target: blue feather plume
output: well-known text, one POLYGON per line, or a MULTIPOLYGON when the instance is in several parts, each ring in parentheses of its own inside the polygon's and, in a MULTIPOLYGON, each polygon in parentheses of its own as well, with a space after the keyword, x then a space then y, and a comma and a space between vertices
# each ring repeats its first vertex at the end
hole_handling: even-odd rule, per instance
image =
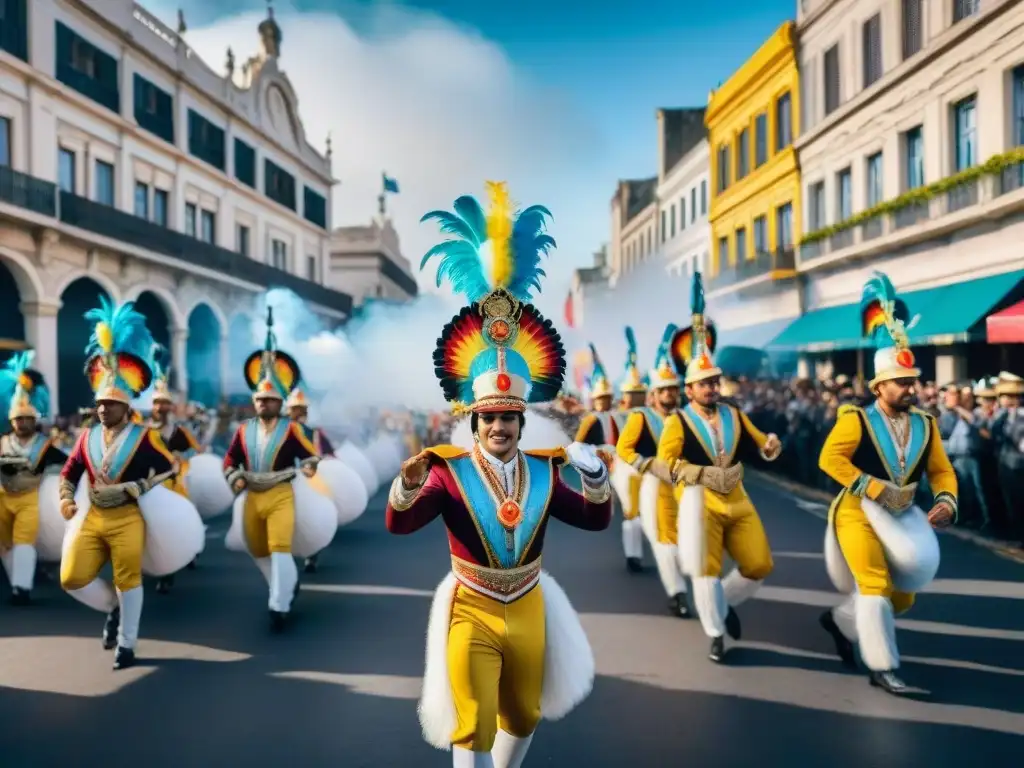
POLYGON ((625 326, 625 334, 627 345, 627 367, 636 365, 638 357, 637 352, 637 344, 634 331, 630 326, 625 326))
POLYGON ((896 290, 889 277, 881 272, 875 271, 865 284, 862 293, 860 308, 862 318, 866 318, 866 313, 874 306, 880 307, 886 315, 889 321, 884 325, 874 329, 871 336, 872 340, 878 345, 889 345, 893 340, 892 336, 894 324, 899 323, 904 330, 911 328, 916 323, 916 318, 912 320, 906 303, 898 297, 896 290))
POLYGON ((545 206, 535 205, 529 207, 518 214, 514 220, 511 246, 515 265, 512 279, 507 289, 520 301, 530 301, 534 291, 541 292, 540 279, 547 275, 540 265, 542 257, 547 255, 551 249, 556 247, 556 240, 546 233, 546 221, 554 217, 545 206))
POLYGON ((705 311, 705 297, 701 274, 699 271, 695 271, 691 283, 691 297, 690 301, 691 309, 691 314, 698 314, 703 315, 705 311))
POLYGON ((154 376, 154 379, 164 379, 168 377, 171 366, 171 355, 169 350, 165 346, 154 342, 151 353, 151 364, 154 376))
POLYGON ((93 331, 85 351, 87 358, 106 353, 100 345, 98 327, 100 323, 105 323, 110 329, 113 339, 112 353, 128 353, 134 355, 150 365, 154 341, 146 323, 146 318, 135 309, 135 304, 131 301, 116 305, 105 296, 101 296, 101 306, 85 313, 84 318, 93 324, 93 331))
POLYGON ((598 379, 602 378, 607 380, 607 374, 597 352, 595 345, 590 342, 589 347, 592 358, 592 374, 594 379, 598 379))
POLYGON ((0 408, 5 414, 9 409, 19 385, 22 376, 28 374, 32 381, 33 385, 29 394, 29 398, 34 408, 44 417, 48 416, 50 408, 50 394, 41 374, 31 369, 35 354, 34 350, 27 350, 13 354, 0 370, 0 408))

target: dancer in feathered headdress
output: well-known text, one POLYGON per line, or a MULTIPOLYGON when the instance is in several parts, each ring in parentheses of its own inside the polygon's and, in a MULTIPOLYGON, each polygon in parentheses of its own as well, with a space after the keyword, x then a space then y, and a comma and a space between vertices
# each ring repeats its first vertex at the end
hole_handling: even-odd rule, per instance
POLYGON ((887 276, 876 271, 864 287, 861 304, 863 334, 876 345, 874 376, 869 385, 877 400, 867 407, 841 405, 835 424, 823 447, 819 467, 843 488, 831 507, 825 542, 826 567, 836 588, 850 596, 844 603, 819 617, 823 627, 833 637, 838 655, 849 668, 856 668, 853 644, 859 641, 861 658, 869 669, 871 684, 897 695, 909 690, 896 674, 899 664, 894 617, 914 604, 914 594, 933 580, 939 564, 938 542, 932 528, 947 525, 955 519, 957 507, 957 477, 944 451, 936 419, 913 405, 918 372, 906 332, 915 324, 887 276), (933 507, 927 515, 914 504, 918 483, 925 473, 934 497, 933 507))
POLYGON ((577 617, 558 585, 541 568, 541 551, 549 515, 582 529, 603 530, 610 523, 611 505, 606 467, 592 447, 574 443, 566 449, 524 452, 518 449, 527 403, 551 401, 559 392, 565 372, 565 354, 557 332, 529 301, 543 274, 539 260, 556 243, 544 230, 548 209, 536 205, 517 212, 504 183, 487 183, 491 209, 487 213, 473 196, 456 199, 453 212, 432 211, 423 220, 436 220, 451 238, 427 251, 420 268, 438 256, 438 286, 445 279, 470 302, 443 330, 434 354, 435 370, 446 398, 470 412, 475 445, 471 452, 452 446, 435 446, 407 461, 391 486, 386 523, 392 533, 411 533, 442 514, 448 528, 453 570, 436 591, 428 630, 426 671, 419 713, 425 738, 437 748, 452 748, 454 766, 521 765, 540 716, 557 720, 589 694, 594 674, 593 657, 577 617), (558 469, 568 458, 582 477, 582 496, 562 484, 558 469), (491 275, 488 280, 480 251, 491 251, 491 275), (502 622, 514 622, 520 628, 512 633, 502 622))
MULTIPOLYGON (((688 597, 688 587, 677 563, 674 522, 675 508, 667 475, 655 461, 658 443, 667 417, 679 407, 680 377, 671 357, 670 342, 677 330, 676 324, 668 324, 656 351, 654 365, 649 374, 649 405, 632 409, 626 421, 617 444, 617 455, 639 475, 638 505, 641 529, 651 545, 660 578, 667 595, 669 613, 682 618, 690 618, 694 612, 688 597)), ((629 570, 639 570, 640 557, 637 553, 633 561, 627 560, 629 570)), ((630 550, 636 554, 641 548, 640 542, 635 540, 636 534, 630 534, 635 537, 630 550)), ((630 482, 637 483, 637 478, 630 478, 630 482)))
POLYGON ((117 306, 102 297, 101 306, 86 313, 85 319, 95 324, 88 346, 85 370, 96 396, 98 423, 82 432, 61 474, 61 510, 66 520, 73 520, 67 534, 75 538, 65 548, 61 566, 62 587, 84 603, 109 612, 104 634, 105 648, 116 648, 114 669, 133 665, 143 602, 142 584, 143 556, 147 540, 159 539, 154 556, 164 565, 152 574, 160 577, 189 563, 203 543, 201 538, 176 540, 185 531, 192 531, 190 514, 201 532, 201 522, 192 504, 158 486, 178 472, 175 460, 157 431, 131 420, 130 403, 151 385, 153 376, 151 355, 154 345, 145 320, 131 301, 117 306), (97 577, 107 558, 109 552, 117 598, 97 577), (87 509, 79 509, 76 494, 83 475, 88 479, 87 509), (174 517, 171 532, 162 526, 168 514, 174 517))
POLYGON ((721 663, 725 656, 724 634, 739 639, 742 630, 735 608, 755 593, 773 568, 771 552, 761 520, 743 486, 743 462, 760 459, 772 461, 781 453, 781 442, 775 434, 764 435, 737 406, 719 401, 722 371, 715 366, 711 356, 715 346, 714 328, 705 316, 705 302, 701 274, 694 273, 691 291, 691 327, 676 332, 668 344, 677 366, 685 369, 685 392, 689 403, 667 419, 658 448, 658 462, 668 468, 678 501, 675 523, 679 558, 688 577, 692 579, 694 599, 704 631, 711 640, 710 660, 721 663), (723 555, 728 553, 737 567, 722 580, 723 555))
POLYGON ((590 344, 592 363, 592 371, 589 382, 589 393, 592 409, 580 422, 575 441, 606 449, 607 457, 606 461, 610 461, 618 435, 619 428, 613 417, 611 410, 614 391, 604 367, 599 358, 595 346, 590 344))
POLYGON ((0 407, 5 407, 14 431, 0 438, 0 550, 10 552, 2 558, 12 586, 11 603, 26 606, 31 600, 37 557, 37 545, 42 549, 44 558, 59 553, 61 541, 38 541, 42 515, 56 518, 44 520, 43 534, 59 530, 59 501, 57 484, 51 480, 43 485, 44 474, 50 468, 63 465, 67 457, 40 429, 40 420, 49 416, 49 392, 42 374, 31 368, 34 352, 27 351, 14 354, 0 370, 0 407))
POLYGON ((234 434, 223 463, 223 470, 228 483, 238 496, 235 502, 235 519, 229 539, 236 533, 242 548, 251 555, 269 585, 268 607, 272 631, 284 629, 298 585, 298 573, 293 554, 304 558, 328 546, 337 528, 337 514, 329 498, 309 489, 307 479, 314 475, 321 456, 303 426, 281 414, 284 403, 301 379, 300 369, 292 357, 278 348, 272 308, 267 308, 265 345, 251 354, 244 364, 244 374, 256 408, 256 417, 243 422, 234 434), (313 540, 294 534, 295 529, 315 531, 316 546, 311 551, 293 552, 293 543, 298 540, 313 546, 313 540), (333 521, 333 527, 325 523, 329 519, 333 521))

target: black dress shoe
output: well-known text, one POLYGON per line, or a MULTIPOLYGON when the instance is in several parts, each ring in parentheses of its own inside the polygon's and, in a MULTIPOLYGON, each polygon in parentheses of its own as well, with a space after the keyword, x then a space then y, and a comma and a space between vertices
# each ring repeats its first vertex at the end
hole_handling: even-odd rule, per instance
POLYGON ((317 572, 317 556, 314 556, 307 558, 304 565, 304 572, 310 574, 317 572))
POLYGON ((281 612, 271 610, 269 613, 271 631, 277 633, 283 631, 287 623, 288 614, 281 612))
POLYGON ((102 638, 103 640, 103 646, 105 650, 113 650, 117 645, 117 638, 120 622, 120 611, 119 607, 115 607, 108 615, 105 622, 102 638))
POLYGON ((134 666, 136 662, 136 657, 133 650, 125 647, 118 646, 115 652, 115 657, 113 667, 114 671, 128 668, 134 666))
POLYGON ((12 592, 9 599, 9 603, 13 606, 23 607, 31 604, 31 594, 29 590, 21 588, 12 588, 12 592))
POLYGON ((892 670, 879 672, 871 671, 869 677, 870 684, 874 687, 878 687, 890 694, 899 696, 907 694, 910 689, 892 670))
POLYGON ((732 639, 737 641, 741 639, 742 635, 742 626, 738 615, 734 608, 730 605, 725 621, 725 628, 728 634, 732 639))
POLYGON ((640 558, 630 557, 626 559, 626 563, 627 571, 631 573, 641 573, 643 569, 642 563, 640 558))
POLYGON ((836 653, 846 668, 853 670, 857 669, 854 644, 844 636, 835 621, 831 610, 827 610, 819 616, 819 623, 824 630, 830 634, 834 642, 836 653))
POLYGON ((159 579, 156 584, 155 591, 159 594, 168 594, 173 583, 173 577, 164 577, 159 579))
POLYGON ((724 660, 726 651, 725 650, 724 637, 717 637, 712 639, 709 654, 709 659, 715 663, 722 663, 724 660))
POLYGON ((680 618, 688 619, 693 617, 686 599, 686 593, 679 593, 669 599, 669 612, 673 615, 680 618))

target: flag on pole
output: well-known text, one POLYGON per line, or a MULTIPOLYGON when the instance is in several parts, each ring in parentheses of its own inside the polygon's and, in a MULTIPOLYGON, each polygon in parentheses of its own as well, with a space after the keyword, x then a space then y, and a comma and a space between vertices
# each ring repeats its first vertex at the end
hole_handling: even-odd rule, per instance
POLYGON ((568 293, 564 306, 564 317, 566 325, 571 328, 575 328, 575 326, 573 293, 571 289, 568 293))
POLYGON ((385 193, 399 194, 399 183, 393 178, 389 177, 386 173, 382 173, 383 189, 385 193))

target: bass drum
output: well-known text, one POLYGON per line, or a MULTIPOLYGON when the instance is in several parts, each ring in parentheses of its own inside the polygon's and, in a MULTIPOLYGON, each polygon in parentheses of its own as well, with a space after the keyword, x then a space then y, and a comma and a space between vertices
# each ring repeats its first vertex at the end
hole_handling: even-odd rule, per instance
POLYGON ((328 488, 333 502, 338 512, 338 526, 345 526, 361 516, 368 506, 368 494, 365 487, 357 472, 339 459, 327 458, 318 463, 316 477, 328 488))
POLYGON ((36 548, 38 560, 45 563, 57 563, 61 562, 63 543, 67 524, 60 512, 60 475, 51 474, 43 477, 39 490, 39 527, 36 542, 36 548))
POLYGON ((367 490, 368 497, 372 498, 380 488, 381 481, 374 467, 364 453, 350 441, 346 440, 334 455, 357 472, 367 490))
MULTIPOLYGON (((332 541, 338 526, 338 511, 329 496, 317 491, 301 472, 291 481, 294 494, 295 520, 292 544, 292 554, 297 557, 307 558, 325 549, 332 541)), ((243 490, 235 500, 232 512, 232 523, 225 537, 225 547, 230 550, 249 553, 244 531, 244 510, 248 492, 243 490)))
POLYGON ((206 519, 220 515, 231 508, 234 500, 234 495, 225 478, 222 466, 223 462, 221 458, 213 454, 206 453, 197 455, 191 458, 185 480, 189 499, 195 506, 202 518, 206 519))

